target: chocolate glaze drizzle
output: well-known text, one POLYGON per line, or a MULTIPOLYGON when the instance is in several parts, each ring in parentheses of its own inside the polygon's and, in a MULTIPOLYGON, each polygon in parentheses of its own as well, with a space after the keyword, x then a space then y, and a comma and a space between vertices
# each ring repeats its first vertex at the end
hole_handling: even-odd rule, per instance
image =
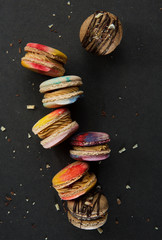
POLYGON ((116 18, 112 19, 109 15, 108 12, 98 11, 94 13, 91 21, 83 38, 82 42, 82 46, 87 49, 87 51, 97 54, 99 54, 103 55, 107 52, 114 40, 118 31, 119 31, 119 23, 120 25, 118 18, 114 19, 116 18), (109 28, 109 25, 112 24, 116 27, 113 28, 109 28), (97 15, 101 13, 101 14, 98 18, 97 15), (102 49, 102 48, 104 48, 103 52, 102 49))
POLYGON ((76 199, 74 203, 73 209, 73 213, 81 213, 82 216, 83 214, 87 216, 87 218, 90 218, 95 207, 97 204, 97 216, 99 216, 100 208, 100 204, 101 190, 96 188, 94 192, 94 190, 90 192, 81 198, 76 199), (93 204, 93 199, 96 194, 98 194, 97 198, 93 204), (87 201, 92 204, 88 205, 86 203, 87 201), (80 205, 80 201, 81 203, 81 208, 80 205))

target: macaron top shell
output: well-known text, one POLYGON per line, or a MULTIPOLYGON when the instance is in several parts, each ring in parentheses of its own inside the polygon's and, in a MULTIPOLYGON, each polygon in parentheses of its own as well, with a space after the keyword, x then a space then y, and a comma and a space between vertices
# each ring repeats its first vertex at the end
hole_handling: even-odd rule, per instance
POLYGON ((71 75, 72 76, 65 76, 49 79, 51 80, 44 81, 44 82, 40 84, 40 92, 43 93, 47 91, 49 91, 61 88, 73 86, 78 86, 82 85, 82 80, 79 76, 75 76, 71 75))
POLYGON ((36 43, 28 43, 25 48, 25 51, 30 51, 35 52, 39 51, 44 52, 48 54, 51 54, 51 59, 53 54, 54 57, 55 55, 60 57, 60 58, 64 60, 62 61, 66 63, 67 59, 67 56, 63 53, 60 51, 56 49, 52 48, 51 47, 36 43))
POLYGON ((107 199, 104 195, 99 192, 94 192, 94 190, 87 194, 75 200, 68 201, 67 204, 68 209, 74 217, 76 217, 79 219, 85 220, 89 220, 96 219, 106 214, 108 210, 108 203, 107 199))
POLYGON ((56 174, 52 180, 52 185, 53 183, 54 188, 59 189, 69 185, 70 184, 74 182, 80 178, 88 171, 89 167, 88 163, 85 162, 75 161, 64 168, 59 172, 56 174))
POLYGON ((41 119, 33 126, 32 130, 34 133, 35 134, 39 133, 41 131, 50 125, 58 120, 64 116, 71 113, 70 112, 68 109, 64 108, 60 108, 56 110, 55 110, 47 115, 41 119))
POLYGON ((84 132, 86 133, 82 133, 78 134, 72 138, 71 143, 72 145, 77 146, 93 146, 106 143, 110 141, 109 135, 107 133, 99 132, 84 132))

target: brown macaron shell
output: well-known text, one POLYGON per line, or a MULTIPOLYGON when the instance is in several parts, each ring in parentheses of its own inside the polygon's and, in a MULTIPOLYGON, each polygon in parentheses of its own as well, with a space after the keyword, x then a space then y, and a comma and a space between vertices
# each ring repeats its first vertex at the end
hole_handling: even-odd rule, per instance
POLYGON ((83 23, 80 29, 80 40, 83 47, 89 52, 93 53, 97 55, 106 55, 110 53, 120 44, 122 37, 123 32, 121 23, 117 16, 109 12, 100 11, 96 11, 96 12, 88 17, 83 23))

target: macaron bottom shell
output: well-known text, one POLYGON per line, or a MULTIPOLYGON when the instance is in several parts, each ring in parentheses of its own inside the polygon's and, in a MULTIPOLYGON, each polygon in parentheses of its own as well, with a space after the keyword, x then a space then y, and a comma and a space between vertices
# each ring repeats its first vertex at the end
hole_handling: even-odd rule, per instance
POLYGON ((56 135, 57 134, 50 135, 52 136, 45 138, 42 142, 41 140, 41 145, 45 148, 47 149, 57 145, 59 144, 71 136, 79 127, 78 123, 74 121, 75 122, 73 122, 61 130, 61 132, 60 132, 56 135))
POLYGON ((86 155, 88 156, 82 155, 75 155, 70 153, 71 158, 72 158, 79 161, 99 161, 107 159, 110 155, 110 154, 101 155, 103 154, 99 155, 101 154, 94 156, 96 155, 86 155))
POLYGON ((77 101, 77 100, 80 96, 81 95, 77 96, 76 96, 68 99, 56 100, 53 102, 51 102, 43 103, 43 106, 47 108, 55 108, 62 107, 62 106, 71 104, 77 101))
POLYGON ((70 223, 76 227, 81 228, 79 229, 89 230, 93 230, 98 228, 102 226, 106 223, 108 214, 106 214, 106 215, 99 218, 95 220, 86 220, 78 219, 75 217, 68 211, 68 218, 70 223))
POLYGON ((45 75, 53 77, 57 77, 62 76, 64 75, 65 71, 59 71, 59 69, 55 68, 51 68, 40 64, 28 61, 24 61, 22 60, 21 62, 22 66, 32 71, 45 75))

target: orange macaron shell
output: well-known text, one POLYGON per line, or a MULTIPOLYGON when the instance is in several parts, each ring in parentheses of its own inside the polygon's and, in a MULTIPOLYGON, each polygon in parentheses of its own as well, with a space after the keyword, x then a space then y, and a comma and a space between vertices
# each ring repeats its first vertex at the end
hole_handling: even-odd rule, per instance
POLYGON ((71 184, 76 181, 80 178, 87 172, 89 168, 89 164, 85 162, 76 161, 71 164, 70 164, 64 168, 53 177, 52 182, 53 186, 56 190, 59 189, 63 188, 70 185, 71 184))
POLYGON ((91 173, 87 172, 84 176, 69 186, 57 190, 59 195, 62 200, 70 200, 75 199, 86 193, 92 189, 95 185, 97 181, 97 179, 94 173, 91 173))

